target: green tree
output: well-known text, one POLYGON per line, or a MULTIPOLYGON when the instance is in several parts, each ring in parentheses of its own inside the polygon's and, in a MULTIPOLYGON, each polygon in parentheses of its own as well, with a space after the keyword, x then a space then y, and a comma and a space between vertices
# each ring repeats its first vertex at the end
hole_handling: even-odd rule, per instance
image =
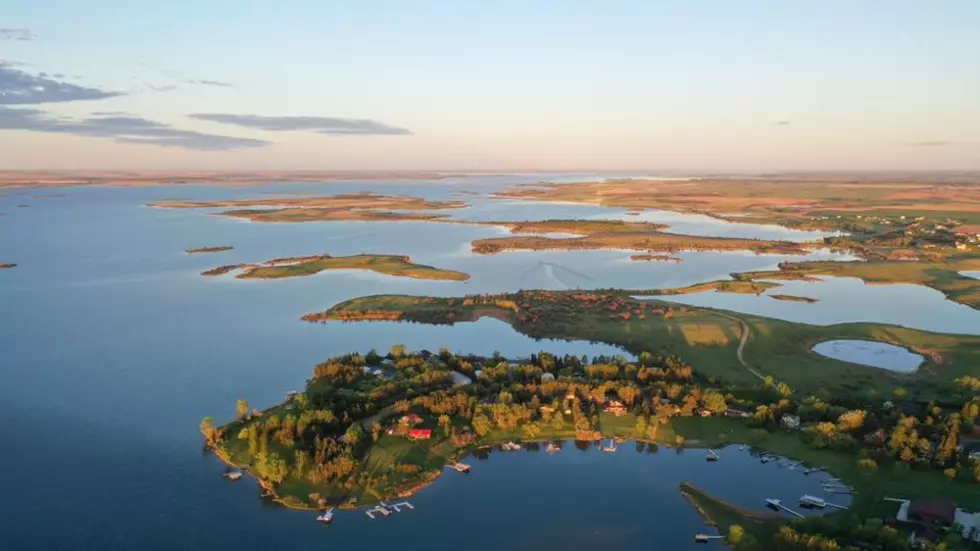
POLYGON ((218 431, 214 424, 213 418, 209 417, 204 417, 200 424, 200 430, 205 439, 207 445, 212 446, 216 445, 218 438, 218 431))
POLYGON ((380 364, 382 359, 375 349, 372 348, 365 356, 365 361, 367 365, 372 366, 376 366, 380 364))
POLYGON ((564 429, 565 423, 562 413, 557 410, 551 420, 551 427, 556 431, 560 431, 564 429))
POLYGON ((727 409, 727 404, 723 395, 716 392, 707 392, 702 397, 703 404, 706 409, 714 413, 724 413, 727 409))
POLYGON ((729 527, 729 532, 727 538, 728 543, 731 545, 736 545, 742 541, 745 533, 743 528, 740 525, 734 524, 729 527))
POLYGON ((377 442, 379 439, 381 434, 382 428, 379 423, 375 422, 376 423, 372 423, 371 432, 372 430, 372 441, 377 442))
POLYGON ((238 399, 236 405, 236 418, 240 421, 245 420, 248 415, 249 411, 249 406, 247 400, 243 399, 238 399))
POLYGON ((489 433, 492 427, 490 419, 481 412, 473 417, 473 428, 477 435, 481 437, 489 433))
POLYGON ((390 352, 392 356, 397 359, 402 357, 405 353, 406 349, 405 345, 401 344, 396 344, 391 347, 390 352))

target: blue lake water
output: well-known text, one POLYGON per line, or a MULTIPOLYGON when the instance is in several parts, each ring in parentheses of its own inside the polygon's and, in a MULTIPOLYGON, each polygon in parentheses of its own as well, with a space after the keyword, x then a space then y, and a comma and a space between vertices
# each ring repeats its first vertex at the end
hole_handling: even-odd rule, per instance
POLYGON ((812 350, 820 355, 848 362, 865 365, 899 373, 914 373, 924 360, 923 356, 911 352, 904 348, 887 343, 861 340, 842 339, 822 342, 814 346, 812 350))
MULTIPOLYGON (((251 481, 231 485, 218 476, 222 465, 202 452, 198 424, 202 417, 229 418, 239 397, 262 409, 279 401, 285 391, 301 387, 315 364, 338 353, 403 344, 415 349, 447 346, 453 350, 521 356, 541 349, 579 354, 617 353, 607 344, 535 342, 493 319, 447 327, 400 324, 307 324, 297 318, 350 298, 377 293, 455 295, 537 288, 674 287, 720 278, 734 271, 773 269, 781 261, 803 257, 733 253, 683 253, 681 263, 632 262, 627 251, 529 252, 483 256, 470 253, 469 240, 501 234, 499 229, 417 222, 260 224, 192 211, 146 208, 145 203, 166 198, 209 200, 266 197, 271 193, 342 193, 366 190, 472 202, 474 207, 453 212, 454 216, 524 219, 612 215, 623 210, 563 205, 502 206, 494 200, 457 195, 464 188, 486 195, 513 183, 538 181, 534 175, 442 181, 352 182, 235 187, 68 188, 51 191, 8 191, 0 200, 0 261, 20 264, 0 273, 0 436, 6 453, 0 454, 7 495, 0 508, 5 528, 3 549, 323 548, 374 549, 387 544, 406 549, 435 549, 464 541, 473 549, 540 547, 540 540, 567 542, 566 548, 635 548, 639 542, 664 542, 663 549, 695 548, 690 533, 706 529, 676 493, 678 482, 688 479, 748 507, 757 507, 770 471, 734 453, 709 469, 697 452, 645 454, 565 451, 558 457, 525 453, 479 461, 471 477, 447 476, 415 498, 420 508, 368 531, 364 515, 338 515, 336 525, 324 530, 304 514, 263 506, 251 481), (326 272, 312 277, 273 281, 241 281, 231 277, 203 278, 198 272, 218 265, 324 252, 335 255, 366 253, 410 254, 415 261, 473 274, 469 282, 424 281, 351 271, 326 272), (207 245, 234 245, 234 251, 187 256, 183 249, 207 245), (455 537, 418 539, 437 530, 455 537), (609 502, 631 503, 618 514, 609 502), (483 544, 470 535, 487 535, 483 544)), ((894 298, 845 283, 834 291, 843 296, 832 308, 816 307, 824 320, 902 318, 894 298)), ((945 309, 950 303, 916 286, 900 296, 915 303, 921 323, 944 327, 957 315, 964 325, 977 319, 945 309)), ((776 486, 792 500, 812 483, 788 470, 776 486)), ((757 307, 748 303, 719 306, 750 311, 757 307)), ((774 307, 795 305, 761 297, 774 307)), ((831 253, 818 252, 807 258, 832 258, 831 253)))

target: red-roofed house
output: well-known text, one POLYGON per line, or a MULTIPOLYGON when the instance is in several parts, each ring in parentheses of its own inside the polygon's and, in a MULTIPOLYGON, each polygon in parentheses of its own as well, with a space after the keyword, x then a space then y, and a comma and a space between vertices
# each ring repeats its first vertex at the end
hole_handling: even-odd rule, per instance
POLYGON ((432 433, 431 429, 410 429, 408 434, 408 438, 412 440, 427 440, 431 438, 432 433))

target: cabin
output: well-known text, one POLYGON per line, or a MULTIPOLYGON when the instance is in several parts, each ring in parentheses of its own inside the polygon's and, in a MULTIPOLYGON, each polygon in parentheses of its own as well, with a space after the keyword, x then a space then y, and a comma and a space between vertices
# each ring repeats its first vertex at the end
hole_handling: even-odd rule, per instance
POLYGON ((935 529, 944 529, 953 525, 956 513, 956 506, 953 502, 936 499, 915 499, 903 504, 897 516, 897 520, 935 529))
POLYGON ((628 412, 627 409, 621 401, 615 400, 609 400, 604 407, 604 411, 618 417, 624 415, 628 412))
POLYGON ((749 418, 751 415, 750 413, 736 408, 728 407, 725 413, 726 417, 741 419, 749 418))
POLYGON ((782 416, 780 423, 784 428, 791 430, 798 430, 800 427, 800 417, 793 415, 786 414, 782 416))
POLYGON ((869 445, 875 447, 880 447, 884 446, 887 440, 887 434, 883 428, 879 428, 879 429, 871 433, 867 434, 864 438, 865 442, 869 445))
POLYGON ((422 422, 422 418, 416 414, 412 413, 401 417, 400 422, 401 423, 409 425, 414 425, 422 422))
POLYGON ((410 429, 408 434, 408 438, 412 440, 427 440, 431 438, 432 434, 431 429, 410 429))

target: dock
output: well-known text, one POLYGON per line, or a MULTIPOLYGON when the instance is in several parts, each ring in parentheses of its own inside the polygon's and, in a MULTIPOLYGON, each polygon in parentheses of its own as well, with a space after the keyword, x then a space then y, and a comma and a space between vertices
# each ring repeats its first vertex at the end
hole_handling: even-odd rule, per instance
POLYGON ((414 506, 407 501, 390 504, 382 501, 376 506, 365 511, 365 513, 370 519, 375 519, 377 514, 385 517, 390 516, 395 513, 401 513, 405 509, 410 509, 414 510, 414 506))
POLYGON ((696 543, 707 543, 711 540, 720 539, 725 539, 725 536, 717 535, 714 536, 706 534, 696 534, 694 538, 696 543))
POLYGON ((451 463, 446 465, 446 468, 450 468, 454 469, 459 472, 465 473, 469 473, 471 469, 471 466, 467 464, 461 463, 455 462, 457 463, 451 463))
POLYGON ((705 459, 710 462, 718 461, 720 458, 712 449, 708 449, 707 451, 708 455, 705 459))
POLYGON ((783 510, 799 518, 805 518, 803 515, 783 505, 779 499, 766 498, 766 503, 768 507, 778 510, 783 510))

